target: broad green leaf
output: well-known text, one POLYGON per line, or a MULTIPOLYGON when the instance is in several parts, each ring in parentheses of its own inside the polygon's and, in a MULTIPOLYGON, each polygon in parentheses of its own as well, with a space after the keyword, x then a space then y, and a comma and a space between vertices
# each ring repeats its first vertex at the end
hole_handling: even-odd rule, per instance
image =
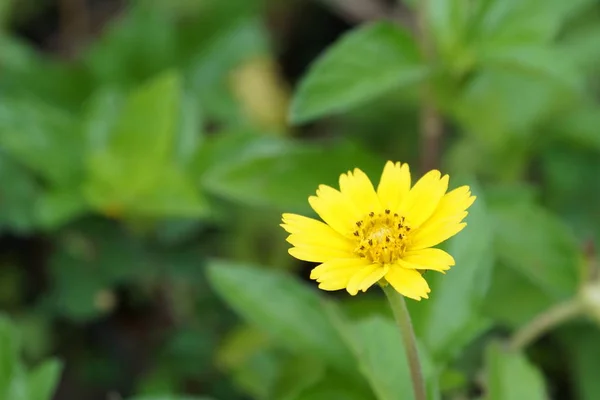
POLYGON ((550 295, 557 298, 566 297, 574 294, 577 289, 580 277, 581 259, 573 233, 557 218, 545 210, 534 205, 511 203, 496 206, 490 211, 493 219, 495 249, 499 261, 507 267, 512 268, 524 276, 534 284, 550 295))
POLYGON ((193 161, 193 156, 196 154, 204 139, 203 135, 204 131, 203 123, 204 121, 203 110, 198 99, 193 96, 189 93, 184 93, 182 99, 179 122, 174 149, 174 155, 179 165, 186 166, 193 161))
POLYGON ((18 333, 8 318, 0 315, 0 398, 6 398, 6 395, 10 388, 13 377, 17 372, 20 367, 19 354, 20 346, 18 337, 18 333))
POLYGON ((478 17, 476 27, 472 34, 482 47, 490 47, 496 44, 548 43, 556 36, 564 23, 576 12, 592 2, 588 0, 578 0, 567 2, 560 0, 503 0, 493 1, 479 2, 479 8, 476 12, 478 17))
POLYGON ((281 356, 271 348, 265 348, 255 352, 248 357, 243 363, 230 370, 231 378, 235 385, 246 393, 257 399, 270 399, 270 394, 274 386, 281 367, 281 356))
POLYGON ((0 76, 0 85, 3 93, 36 100, 42 103, 51 104, 55 107, 77 112, 90 91, 92 82, 86 70, 77 63, 66 63, 58 61, 56 57, 49 56, 45 57, 33 48, 25 39, 21 40, 14 36, 3 34, 0 38, 0 68, 3 72, 0 76))
POLYGON ((70 188, 64 188, 49 192, 47 192, 38 197, 35 207, 35 216, 41 226, 47 229, 52 230, 57 228, 82 215, 89 210, 82 193, 70 188))
POLYGON ((52 400, 53 398, 54 392, 59 382, 62 369, 62 364, 57 360, 49 360, 37 367, 29 373, 27 380, 27 384, 29 391, 29 395, 28 400, 52 400))
POLYGON ((346 376, 328 373, 320 382, 301 393, 295 400, 330 400, 334 399, 355 400, 376 400, 375 396, 355 380, 350 379, 346 376))
POLYGON ((325 376, 325 366, 322 361, 311 357, 298 356, 288 360, 280 366, 275 384, 272 392, 269 397, 275 400, 295 400, 301 393, 315 384, 325 376))
POLYGON ((153 188, 143 192, 139 204, 131 204, 131 208, 127 211, 127 215, 153 217, 153 216, 198 217, 206 214, 208 210, 208 205, 205 199, 201 195, 193 182, 184 175, 182 171, 171 168, 166 168, 159 172, 156 178, 160 184, 153 188))
POLYGON ((75 227, 69 230, 61 237, 61 241, 50 258, 50 271, 53 287, 46 300, 53 311, 74 320, 81 321, 89 320, 111 311, 116 299, 111 287, 148 273, 148 262, 138 239, 125 232, 121 227, 102 221, 86 221, 85 230, 81 231, 75 227))
POLYGON ((600 153, 600 110, 596 107, 580 107, 572 112, 561 116, 557 121, 551 121, 555 123, 549 128, 557 133, 559 140, 568 142, 575 145, 585 148, 593 149, 600 153))
POLYGON ((13 372, 12 378, 9 385, 8 390, 3 394, 3 398, 14 400, 29 400, 29 388, 24 366, 20 364, 18 364, 13 372))
POLYGON ((265 333, 255 326, 243 325, 231 331, 224 340, 217 354, 217 365, 231 375, 234 383, 247 393, 258 399, 269 398, 281 366, 281 357, 274 351, 272 341, 265 333))
POLYGON ((466 36, 468 32, 473 13, 473 3, 461 0, 433 0, 428 3, 427 10, 427 18, 429 29, 432 31, 434 39, 440 52, 444 53, 446 57, 456 58, 466 46, 468 37, 466 36))
POLYGON ((122 162, 127 161, 127 165, 135 169, 126 171, 133 175, 142 174, 145 169, 149 168, 153 171, 171 154, 181 99, 181 84, 179 76, 173 71, 162 74, 131 92, 124 105, 119 118, 111 134, 109 151, 119 157, 122 162))
MULTIPOLYGON (((413 393, 409 367, 401 336, 397 326, 393 320, 385 317, 374 315, 352 322, 348 321, 335 305, 329 303, 327 310, 336 327, 353 352, 356 359, 357 366, 369 383, 378 400, 386 400, 413 399, 413 393)), ((434 399, 438 396, 432 365, 428 355, 424 348, 418 347, 422 370, 430 398, 434 399)), ((382 301, 382 307, 387 306, 382 301)))
POLYGON ((378 22, 355 29, 341 39, 325 52, 312 66, 301 82, 294 96, 289 117, 293 123, 305 122, 327 114, 337 113, 348 110, 396 88, 417 83, 425 77, 427 69, 420 61, 419 52, 413 38, 399 26, 386 22, 378 22))
POLYGON ((563 57, 572 60, 572 63, 586 73, 593 74, 597 69, 600 64, 600 48, 596 45, 600 39, 600 26, 598 23, 599 14, 596 7, 595 13, 586 13, 584 17, 587 21, 576 20, 576 26, 570 27, 558 43, 558 48, 563 57))
MULTIPOLYGON (((597 183, 600 172, 600 160, 598 156, 598 152, 591 144, 587 146, 582 141, 579 145, 569 144, 562 140, 545 150, 541 160, 541 165, 545 184, 544 191, 548 206, 567 223, 577 236, 580 242, 585 242, 595 237, 600 239, 600 215, 596 212, 600 198, 600 187, 597 183)), ((589 127, 591 135, 593 128, 589 127)))
POLYGON ((112 23, 105 32, 85 53, 84 63, 99 84, 113 84, 125 87, 133 85, 151 77, 167 68, 172 67, 176 60, 177 45, 175 27, 175 15, 159 8, 152 2, 142 2, 134 3, 123 17, 112 23))
POLYGON ((323 310, 321 300, 315 292, 299 283, 294 278, 278 271, 256 268, 249 266, 232 264, 222 261, 212 261, 208 267, 208 277, 215 290, 234 310, 252 324, 268 333, 280 343, 293 351, 325 360, 329 364, 344 371, 352 367, 352 356, 346 346, 342 343, 338 334, 323 310))
POLYGON ((0 144, 13 158, 29 168, 49 183, 70 183, 78 179, 81 174, 83 138, 79 130, 78 122, 73 116, 61 109, 41 101, 19 97, 8 97, 0 100, 0 144))
POLYGON ((553 47, 544 47, 538 44, 520 46, 510 45, 503 47, 490 48, 484 51, 482 50, 478 56, 480 64, 483 68, 511 70, 518 71, 550 80, 556 84, 561 85, 575 93, 582 91, 584 83, 578 73, 575 65, 567 58, 566 59, 558 49, 553 47))
POLYGON ((563 330, 559 333, 562 340, 562 345, 565 346, 565 354, 569 359, 569 372, 570 378, 575 386, 576 398, 582 400, 594 400, 600 398, 600 382, 597 378, 597 372, 600 367, 600 342, 598 339, 598 330, 597 326, 590 326, 574 326, 563 330))
POLYGON ((241 121, 241 110, 231 90, 232 74, 236 67, 252 57, 262 55, 268 52, 268 33, 259 18, 249 16, 230 19, 206 36, 207 41, 201 51, 195 52, 186 69, 186 81, 189 81, 190 93, 196 97, 208 116, 216 119, 227 126, 238 126, 241 121))
POLYGON ((0 155, 0 180, 4 187, 10 188, 10 190, 5 190, 0 198, 0 230, 10 230, 14 232, 21 233, 29 232, 36 227, 38 222, 35 214, 36 202, 41 194, 43 196, 42 187, 33 176, 10 159, 2 152, 0 155))
MULTIPOLYGON (((88 200, 94 207, 106 212, 119 214, 144 202, 148 196, 158 192, 173 176, 177 177, 165 197, 182 195, 182 203, 195 203, 196 199, 190 200, 190 191, 183 182, 183 178, 169 169, 169 165, 173 163, 174 141, 181 97, 180 81, 177 74, 169 72, 158 77, 130 93, 114 125, 99 124, 95 133, 88 132, 89 138, 99 143, 106 142, 106 146, 100 146, 99 150, 90 155, 88 165, 89 177, 84 187, 84 192, 88 200), (107 129, 111 129, 109 137, 105 138, 107 129)), ((114 118, 114 106, 110 97, 104 100, 99 100, 99 108, 107 113, 107 119, 114 118)), ((88 128, 96 126, 88 120, 88 128)), ((95 118, 101 116, 90 112, 95 118)), ((164 202, 159 198, 157 202, 164 202)))
POLYGON ((470 208, 466 228, 447 243, 444 248, 454 257, 456 264, 445 274, 428 272, 425 276, 431 288, 430 300, 414 305, 415 324, 419 335, 433 357, 438 361, 447 362, 457 355, 461 349, 465 345, 486 326, 480 315, 480 306, 487 292, 495 259, 493 244, 493 233, 491 223, 483 194, 477 185, 470 185, 473 193, 478 198, 470 208))
POLYGON ((527 360, 523 354, 519 353, 511 353, 504 350, 501 345, 495 343, 491 343, 486 352, 486 359, 488 392, 485 400, 544 400, 548 399, 543 377, 539 370, 527 360))
POLYGON ((547 117, 561 110, 572 103, 572 94, 566 92, 557 85, 552 85, 547 79, 520 71, 510 71, 494 69, 482 71, 473 76, 465 86, 460 96, 447 105, 466 130, 481 140, 494 146, 506 145, 507 141, 512 138, 522 138, 531 133, 534 126, 547 117), (518 101, 515 101, 515 93, 518 93, 518 101))
POLYGON ((109 86, 98 88, 85 103, 82 119, 82 128, 85 135, 86 143, 86 153, 91 154, 98 152, 107 151, 111 138, 113 132, 120 116, 126 100, 126 94, 121 90, 109 86))
POLYGON ((0 4, 0 30, 4 30, 4 29, 8 24, 12 15, 14 5, 14 1, 12 0, 6 0, 0 4))
POLYGON ((509 267, 502 263, 498 263, 493 270, 493 274, 491 278, 491 286, 485 300, 483 308, 486 317, 503 324, 515 327, 521 326, 529 321, 534 317, 559 301, 561 299, 546 293, 526 276, 509 267))
POLYGON ((254 206, 273 207, 279 210, 292 210, 309 211, 307 198, 312 195, 320 184, 336 185, 340 174, 357 167, 361 168, 376 181, 385 162, 356 146, 349 144, 338 144, 334 147, 311 146, 289 141, 270 139, 259 139, 251 143, 243 142, 243 147, 225 149, 231 154, 225 155, 208 169, 202 179, 203 183, 208 190, 223 197, 254 206))
POLYGON ((144 396, 131 398, 128 400, 216 400, 216 399, 205 397, 196 397, 186 396, 168 395, 165 395, 161 396, 144 396))

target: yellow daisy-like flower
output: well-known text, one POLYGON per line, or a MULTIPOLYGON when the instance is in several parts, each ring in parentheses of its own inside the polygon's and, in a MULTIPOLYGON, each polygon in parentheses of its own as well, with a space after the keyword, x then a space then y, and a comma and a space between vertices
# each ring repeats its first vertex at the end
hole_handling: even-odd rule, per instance
POLYGON ((359 169, 340 175, 340 191, 325 185, 320 185, 315 196, 308 197, 310 205, 325 222, 294 214, 283 214, 283 228, 290 234, 286 240, 294 246, 288 252, 297 259, 321 263, 311 271, 310 278, 319 282, 319 288, 331 291, 345 289, 352 295, 365 291, 378 281, 390 283, 401 295, 417 300, 428 297, 430 289, 422 274, 426 270, 444 272, 455 264, 453 257, 435 246, 460 232, 467 225, 463 220, 475 199, 468 186, 462 186, 447 193, 449 177, 436 170, 429 171, 412 188, 409 165, 389 161, 385 167, 376 191, 366 174, 359 169))

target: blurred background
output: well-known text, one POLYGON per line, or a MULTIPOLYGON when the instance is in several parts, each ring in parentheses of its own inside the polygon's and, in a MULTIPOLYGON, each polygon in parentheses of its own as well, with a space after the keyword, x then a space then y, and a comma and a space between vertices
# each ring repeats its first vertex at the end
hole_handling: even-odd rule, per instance
POLYGON ((311 265, 290 258, 280 222, 281 212, 311 213, 306 199, 322 183, 335 185, 340 173, 358 166, 377 182, 386 159, 410 162, 414 180, 431 167, 451 174, 451 186, 469 182, 478 198, 465 232, 449 243, 458 265, 442 279, 433 275, 431 300, 410 304, 418 334, 434 366, 437 390, 447 399, 600 399, 600 330, 600 305, 586 298, 584 315, 562 324, 527 347, 526 361, 505 360, 489 343, 508 336, 540 313, 596 286, 596 251, 600 236, 600 2, 593 0, 430 0, 428 13, 414 1, 351 0, 0 0, 0 306, 6 319, 0 325, 0 387, 6 400, 111 400, 140 398, 265 399, 281 400, 405 398, 386 394, 369 375, 371 365, 395 361, 371 348, 372 359, 344 362, 332 355, 342 341, 321 309, 323 299, 334 302, 345 314, 359 350, 360 338, 380 338, 390 321, 379 289, 352 298, 345 293, 318 293, 308 278, 311 265), (8 390, 13 364, 28 368, 45 365, 43 376, 58 382, 55 395, 18 397, 8 390), (525 387, 517 396, 504 386, 525 387))

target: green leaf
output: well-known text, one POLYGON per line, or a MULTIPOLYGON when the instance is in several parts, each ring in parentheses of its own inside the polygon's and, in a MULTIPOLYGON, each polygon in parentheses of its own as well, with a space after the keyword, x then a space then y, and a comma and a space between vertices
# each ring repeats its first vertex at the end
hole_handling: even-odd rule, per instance
POLYGON ((505 325, 517 327, 531 320, 532 318, 559 301, 560 299, 550 295, 544 291, 525 276, 513 269, 499 262, 493 270, 493 274, 491 280, 491 286, 483 306, 485 316, 490 318, 505 325))
POLYGON ((164 161, 171 154, 180 106, 181 96, 181 84, 179 76, 173 71, 162 74, 133 91, 128 97, 116 125, 111 133, 109 151, 118 157, 121 162, 127 161, 127 166, 134 169, 126 171, 134 176, 141 175, 149 168, 164 161))
POLYGON ((35 210, 35 218, 39 221, 40 225, 49 230, 53 230, 84 214, 89 209, 82 194, 74 189, 65 188, 56 190, 51 192, 47 192, 37 198, 35 210))
POLYGON ((376 179, 384 163, 381 159, 368 153, 360 147, 349 144, 338 144, 334 147, 328 147, 305 145, 289 141, 270 139, 259 139, 248 141, 240 141, 241 145, 227 148, 224 155, 207 170, 202 178, 203 185, 210 191, 224 197, 253 206, 272 207, 281 210, 309 211, 307 197, 314 193, 319 184, 336 185, 340 174, 357 166, 376 179), (313 167, 319 164, 319 168, 313 167))
POLYGON ((132 398, 128 399, 131 400, 216 400, 216 399, 205 397, 194 397, 186 396, 168 395, 164 395, 162 396, 144 396, 132 398))
POLYGON ((186 166, 193 161, 193 157, 197 152, 203 141, 204 128, 203 124, 204 120, 203 114, 203 110, 197 98, 186 92, 183 95, 181 106, 178 130, 175 143, 175 157, 179 165, 186 166))
POLYGON ((458 98, 454 98, 448 106, 456 117, 470 134, 476 135, 481 140, 495 146, 506 145, 508 140, 515 137, 521 139, 533 131, 534 127, 546 117, 553 115, 572 104, 573 97, 571 92, 563 90, 557 85, 550 84, 548 80, 542 77, 520 71, 511 71, 495 69, 482 71, 473 76, 466 85, 458 98), (515 93, 519 94, 519 101, 515 101, 515 93))
POLYGON ((13 378, 20 366, 19 356, 20 346, 17 331, 10 321, 5 317, 0 314, 0 398, 7 398, 6 395, 10 388, 13 378))
MULTIPOLYGON (((231 90, 231 75, 235 68, 252 57, 261 56, 269 51, 268 38, 268 32, 260 18, 247 16, 235 18, 228 17, 226 21, 213 32, 203 32, 207 41, 201 51, 194 52, 186 72, 186 80, 189 84, 190 93, 196 97, 208 116, 215 119, 226 126, 239 126, 241 116, 240 107, 231 90)), ((209 23, 214 23, 214 21, 202 21, 209 23)))
POLYGON ((182 171, 170 168, 166 168, 160 171, 156 178, 160 185, 151 189, 144 193, 140 202, 127 211, 127 215, 152 217, 153 216, 195 217, 202 216, 208 212, 208 203, 201 195, 192 181, 185 176, 182 171))
POLYGON ((494 270, 490 289, 485 301, 486 314, 496 320, 513 326, 517 326, 524 323, 546 308, 571 296, 576 292, 582 270, 582 259, 579 253, 576 240, 569 228, 561 223, 554 215, 527 201, 502 196, 493 200, 494 205, 490 207, 490 215, 493 222, 495 251, 498 263, 494 270))
POLYGON ((111 311, 114 306, 114 295, 111 290, 112 286, 132 279, 148 273, 148 261, 138 240, 119 227, 105 222, 86 221, 84 232, 73 228, 65 233, 61 242, 50 258, 50 272, 53 284, 52 290, 48 295, 47 302, 52 311, 76 321, 86 321, 111 311))
POLYGON ((234 310, 251 323, 268 333, 279 342, 291 350, 322 359, 341 370, 346 370, 352 366, 352 356, 347 348, 342 344, 338 334, 331 324, 322 308, 321 300, 317 294, 282 272, 229 263, 222 261, 212 261, 208 267, 208 277, 215 290, 234 310))
POLYGON ((579 107, 572 112, 561 116, 557 121, 553 121, 555 123, 549 128, 556 132, 559 140, 567 142, 571 144, 576 145, 583 149, 588 148, 593 149, 600 153, 600 110, 594 106, 590 107, 579 107))
POLYGON ((439 47, 441 52, 454 57, 457 50, 466 45, 466 35, 468 31, 472 13, 472 3, 460 0, 433 0, 428 4, 427 11, 427 17, 429 29, 433 31, 433 36, 439 47))
POLYGON ((62 363, 57 360, 50 360, 43 363, 28 374, 28 382, 29 396, 28 400, 52 400, 56 388, 59 382, 60 376, 62 369, 62 363))
POLYGON ((565 31, 565 35, 558 44, 559 52, 566 58, 572 60, 572 63, 578 67, 584 72, 592 75, 600 65, 600 50, 597 44, 600 39, 600 26, 598 23, 598 11, 594 13, 588 13, 583 17, 588 19, 587 23, 583 21, 576 21, 577 25, 565 31))
POLYGON ((412 305, 415 325, 419 336, 435 359, 442 362, 447 362, 457 355, 461 348, 465 345, 486 326, 481 317, 480 308, 488 289, 494 263, 493 234, 491 223, 483 194, 477 185, 470 184, 471 189, 477 199, 470 209, 466 228, 447 243, 445 248, 455 259, 456 265, 445 274, 429 273, 425 275, 431 288, 430 300, 412 305))
POLYGON ((355 400, 373 400, 375 399, 374 395, 360 385, 356 381, 344 376, 336 375, 338 374, 328 373, 320 382, 303 392, 294 399, 297 400, 330 400, 334 399, 355 400))
POLYGON ((92 82, 86 70, 78 63, 64 63, 56 60, 56 57, 44 57, 24 39, 20 40, 13 36, 2 34, 0 38, 0 67, 2 71, 0 78, 0 85, 3 89, 2 93, 30 99, 35 99, 41 103, 50 104, 59 109, 63 108, 72 112, 78 112, 81 104, 89 94, 92 82))
POLYGON ((64 110, 38 100, 8 97, 0 100, 0 145, 15 159, 32 170, 39 176, 52 183, 69 183, 78 179, 81 174, 83 138, 79 130, 78 121, 64 110))
POLYGON ((279 369, 277 378, 272 392, 268 398, 275 400, 295 400, 301 393, 315 384, 324 377, 325 371, 325 365, 320 361, 312 357, 306 357, 300 356, 291 359, 281 365, 279 369))
POLYGON ((537 44, 517 46, 511 45, 504 47, 489 48, 479 54, 479 60, 484 68, 500 68, 508 71, 512 70, 519 71, 552 80, 556 84, 562 85, 575 93, 582 92, 583 86, 583 82, 578 73, 575 65, 567 57, 566 59, 558 49, 553 47, 543 47, 537 44))
POLYGON ((22 233, 29 232, 35 228, 38 222, 35 217, 35 212, 36 202, 42 193, 42 188, 32 175, 8 158, 2 153, 0 153, 0 181, 7 187, 11 189, 4 191, 0 197, 0 230, 8 229, 14 232, 22 233))
POLYGON ((316 61, 301 82, 294 96, 289 117, 293 123, 305 122, 327 114, 337 113, 348 110, 396 88, 417 83, 425 77, 427 69, 420 61, 419 52, 413 38, 399 26, 386 22, 379 22, 355 29, 337 42, 316 61))
POLYGON ((600 237, 600 214, 596 213, 597 207, 600 201, 600 186, 596 184, 600 170, 600 162, 597 151, 592 145, 586 146, 581 143, 577 145, 572 144, 568 145, 561 141, 546 149, 542 157, 541 164, 544 180, 544 196, 549 207, 564 220, 568 222, 570 227, 576 234, 581 243, 595 237, 600 237))
POLYGON ((247 393, 258 399, 268 398, 275 384, 281 365, 281 357, 274 351, 272 341, 264 332, 253 326, 243 325, 229 332, 217 354, 217 366, 230 374, 234 383, 247 393))
POLYGON ((578 10, 590 3, 590 0, 578 0, 567 2, 560 0, 505 0, 503 1, 493 1, 479 2, 479 8, 477 12, 477 23, 472 35, 482 47, 490 47, 496 44, 547 43, 554 39, 563 24, 578 10))
POLYGON ((545 400, 548 398, 542 374, 537 369, 537 368, 528 362, 523 354, 506 352, 498 343, 492 343, 488 348, 486 354, 487 379, 488 383, 488 393, 485 400, 520 400, 524 399, 533 400, 545 400))
POLYGON ((534 205, 516 203, 499 205, 492 209, 496 253, 500 262, 507 267, 512 268, 527 278, 535 285, 550 295, 559 298, 565 298, 574 294, 578 286, 581 268, 581 259, 574 234, 553 215, 541 208, 534 205))
POLYGON ((90 139, 98 145, 99 150, 92 154, 88 165, 90 177, 84 188, 84 192, 89 202, 96 208, 109 213, 157 216, 196 216, 205 212, 206 205, 197 192, 193 183, 179 170, 175 168, 175 139, 180 113, 181 90, 179 76, 174 73, 166 73, 137 89, 129 95, 119 115, 115 117, 115 107, 119 102, 119 96, 109 92, 96 98, 92 104, 88 117, 101 120, 96 124, 89 120, 87 126, 90 139), (112 124, 101 119, 102 111, 106 114, 107 119, 116 119, 112 124))
MULTIPOLYGON (((409 367, 399 330, 393 320, 380 316, 373 315, 354 322, 348 322, 334 305, 329 305, 327 309, 331 318, 354 354, 358 367, 367 380, 379 400, 395 400, 400 398, 409 400, 413 398, 413 393, 409 367)), ((432 366, 425 349, 420 347, 419 352, 422 370, 430 398, 436 398, 432 366)))
POLYGON ((598 333, 597 326, 576 326, 570 327, 565 330, 561 330, 560 334, 562 343, 565 348, 565 354, 569 359, 569 372, 570 378, 575 386, 575 390, 577 394, 577 398, 583 400, 594 400, 600 398, 600 382, 597 378, 597 372, 600 367, 600 341, 598 341, 598 333))
POLYGON ((172 67, 176 60, 177 39, 175 29, 175 15, 156 6, 155 2, 135 2, 125 15, 109 26, 106 32, 86 51, 84 62, 97 82, 101 84, 114 84, 125 87, 138 83, 153 76, 167 68, 172 67))

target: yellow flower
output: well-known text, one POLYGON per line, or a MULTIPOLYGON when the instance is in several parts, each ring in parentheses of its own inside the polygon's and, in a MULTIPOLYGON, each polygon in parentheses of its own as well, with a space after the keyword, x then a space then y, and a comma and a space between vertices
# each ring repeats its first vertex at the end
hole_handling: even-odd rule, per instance
POLYGON ((309 197, 309 203, 324 222, 294 214, 283 214, 283 228, 290 234, 286 240, 294 246, 288 250, 292 256, 300 260, 321 263, 311 271, 310 278, 319 282, 319 288, 331 291, 345 289, 352 295, 365 291, 375 283, 390 284, 401 294, 416 300, 427 298, 430 289, 422 274, 425 270, 444 272, 455 264, 453 257, 435 246, 460 232, 467 225, 463 220, 475 199, 468 186, 462 186, 447 193, 449 177, 436 170, 428 172, 411 188, 409 165, 387 161, 376 191, 365 173, 359 169, 340 175, 340 191, 325 185, 320 185, 315 196, 309 197))

